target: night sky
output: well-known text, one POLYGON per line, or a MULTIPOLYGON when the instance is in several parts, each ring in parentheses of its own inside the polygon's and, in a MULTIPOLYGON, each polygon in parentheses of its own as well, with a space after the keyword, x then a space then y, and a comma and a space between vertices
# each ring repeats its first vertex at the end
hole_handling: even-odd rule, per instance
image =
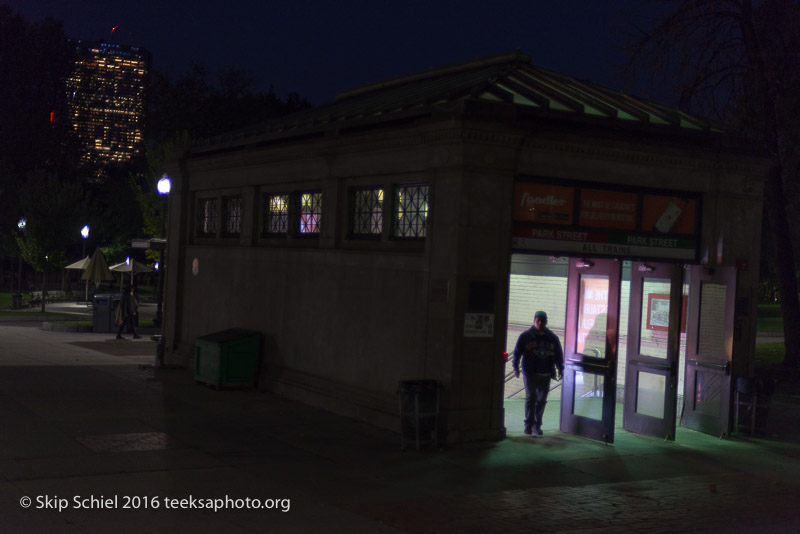
POLYGON ((617 72, 626 59, 621 47, 624 41, 625 15, 642 10, 642 0, 521 0, 465 1, 413 0, 392 1, 370 0, 191 0, 151 0, 126 2, 117 0, 0 0, 32 23, 49 16, 62 20, 67 36, 87 40, 101 40, 144 47, 153 54, 153 69, 174 73, 184 73, 193 62, 205 65, 211 73, 224 66, 246 67, 257 75, 260 89, 273 85, 279 97, 295 91, 317 106, 332 100, 339 91, 437 66, 513 51, 518 48, 532 56, 534 64, 617 89, 626 89, 617 72))

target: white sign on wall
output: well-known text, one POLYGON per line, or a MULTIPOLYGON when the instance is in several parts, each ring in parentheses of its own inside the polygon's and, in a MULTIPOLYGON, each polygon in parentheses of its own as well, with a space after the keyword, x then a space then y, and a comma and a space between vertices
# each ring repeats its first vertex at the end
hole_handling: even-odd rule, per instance
POLYGON ((464 337, 494 337, 494 314, 466 313, 465 315, 464 332, 464 337))

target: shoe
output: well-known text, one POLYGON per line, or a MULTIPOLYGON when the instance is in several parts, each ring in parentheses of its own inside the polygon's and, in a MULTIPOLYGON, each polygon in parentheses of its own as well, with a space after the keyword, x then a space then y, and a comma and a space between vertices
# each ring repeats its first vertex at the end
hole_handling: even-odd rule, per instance
POLYGON ((133 339, 140 339, 141 337, 141 336, 134 334, 133 339))
POLYGON ((532 429, 530 426, 526 426, 524 429, 524 434, 527 435, 531 435, 532 433, 532 429))
POLYGON ((118 340, 123 340, 126 339, 121 336, 121 335, 117 335, 116 338, 118 340))
POLYGON ((544 434, 543 433, 540 427, 536 426, 534 430, 535 434, 540 436, 544 434))

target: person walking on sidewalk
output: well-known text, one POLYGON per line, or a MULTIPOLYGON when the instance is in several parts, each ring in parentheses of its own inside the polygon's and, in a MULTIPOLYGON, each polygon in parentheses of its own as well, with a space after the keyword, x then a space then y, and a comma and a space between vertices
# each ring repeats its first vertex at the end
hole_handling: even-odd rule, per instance
POLYGON ((136 319, 138 315, 139 303, 135 293, 135 286, 129 284, 126 288, 116 314, 116 321, 119 326, 116 339, 125 339, 121 335, 126 325, 130 325, 133 332, 133 339, 139 339, 140 337, 136 332, 136 319))
POLYGON ((521 368, 526 395, 525 400, 525 410, 524 431, 526 435, 542 435, 541 424, 550 387, 551 379, 561 380, 563 369, 563 352, 559 338, 552 331, 547 328, 547 314, 543 311, 537 311, 534 316, 534 322, 531 328, 520 335, 515 347, 512 361, 515 377, 519 377, 521 368))

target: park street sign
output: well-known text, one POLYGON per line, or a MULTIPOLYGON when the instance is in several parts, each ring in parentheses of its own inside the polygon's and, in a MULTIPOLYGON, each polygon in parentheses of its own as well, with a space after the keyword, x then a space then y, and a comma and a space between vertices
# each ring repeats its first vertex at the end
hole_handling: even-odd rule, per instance
POLYGON ((133 239, 131 242, 131 247, 135 249, 144 249, 165 250, 167 240, 164 238, 153 238, 151 239, 133 239))

